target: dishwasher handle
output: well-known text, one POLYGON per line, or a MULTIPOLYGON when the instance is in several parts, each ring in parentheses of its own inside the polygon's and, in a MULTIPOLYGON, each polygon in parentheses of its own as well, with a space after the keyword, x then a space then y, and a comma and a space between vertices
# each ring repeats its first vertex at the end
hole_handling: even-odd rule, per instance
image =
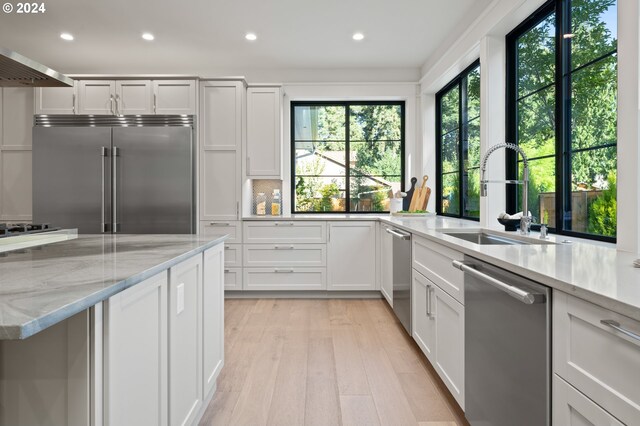
POLYGON ((385 228, 385 231, 395 237, 404 240, 410 240, 411 238, 411 234, 406 234, 389 228, 385 228))
POLYGON ((528 305, 535 304, 545 303, 546 298, 544 294, 529 292, 517 287, 507 284, 480 271, 471 265, 457 260, 452 261, 452 266, 479 279, 505 292, 516 299, 528 305))

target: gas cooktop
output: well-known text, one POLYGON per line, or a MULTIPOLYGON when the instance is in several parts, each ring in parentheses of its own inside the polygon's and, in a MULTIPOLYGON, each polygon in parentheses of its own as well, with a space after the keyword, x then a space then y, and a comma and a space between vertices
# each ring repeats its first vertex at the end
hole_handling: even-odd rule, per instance
POLYGON ((5 237, 40 233, 54 231, 61 229, 59 228, 51 227, 50 224, 38 224, 16 223, 17 224, 0 223, 0 238, 5 237))

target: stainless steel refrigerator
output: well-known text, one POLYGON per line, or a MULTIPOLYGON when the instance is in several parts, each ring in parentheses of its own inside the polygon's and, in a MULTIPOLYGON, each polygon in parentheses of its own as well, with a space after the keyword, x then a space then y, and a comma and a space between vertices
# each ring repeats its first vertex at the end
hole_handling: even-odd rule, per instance
POLYGON ((35 116, 33 134, 33 223, 49 223, 56 227, 77 228, 79 233, 141 233, 182 234, 195 233, 195 206, 193 116, 35 116))

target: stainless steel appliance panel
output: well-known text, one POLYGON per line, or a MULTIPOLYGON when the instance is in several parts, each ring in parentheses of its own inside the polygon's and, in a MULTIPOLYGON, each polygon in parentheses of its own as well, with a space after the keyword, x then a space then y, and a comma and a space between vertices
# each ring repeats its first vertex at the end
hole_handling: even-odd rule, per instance
POLYGON ((393 236, 392 248, 393 264, 392 262, 393 288, 393 309, 397 317, 409 335, 412 335, 411 320, 411 273, 412 269, 411 262, 411 234, 392 228, 386 228, 386 232, 393 236))
POLYGON ((68 228, 77 228, 79 233, 102 233, 104 229, 103 224, 110 224, 110 202, 111 198, 110 185, 111 175, 108 156, 111 150, 111 129, 92 127, 81 128, 59 127, 33 127, 33 223, 49 223, 57 227, 68 228))
POLYGON ((118 233, 153 233, 186 234, 195 232, 193 183, 194 179, 192 134, 192 127, 125 127, 113 129, 113 201, 114 227, 118 233))
POLYGON ((465 414, 471 425, 494 426, 541 426, 550 424, 550 321, 550 289, 517 275, 466 256, 460 269, 465 271, 465 414))

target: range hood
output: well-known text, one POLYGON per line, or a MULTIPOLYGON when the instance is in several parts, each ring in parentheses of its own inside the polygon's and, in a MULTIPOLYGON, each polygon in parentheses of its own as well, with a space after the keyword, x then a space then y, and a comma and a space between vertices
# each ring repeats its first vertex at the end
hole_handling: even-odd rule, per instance
POLYGON ((0 47, 0 87, 68 87, 73 86, 73 79, 70 78, 41 64, 10 50, 0 47))

